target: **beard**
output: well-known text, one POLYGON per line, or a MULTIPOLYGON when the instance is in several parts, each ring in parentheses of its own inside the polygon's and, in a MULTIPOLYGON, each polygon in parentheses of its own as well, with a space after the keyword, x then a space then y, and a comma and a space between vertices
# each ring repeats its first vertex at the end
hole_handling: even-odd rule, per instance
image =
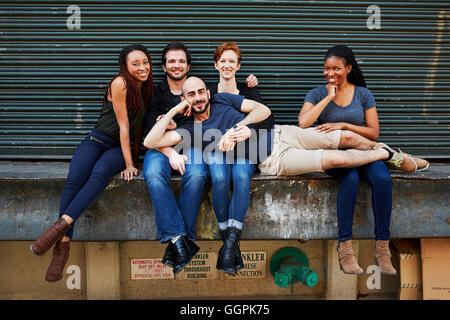
POLYGON ((200 109, 198 110, 194 108, 191 108, 191 112, 195 114, 200 114, 205 113, 209 106, 209 101, 204 101, 206 102, 204 106, 200 109))
POLYGON ((187 71, 178 76, 174 76, 172 73, 168 72, 166 72, 167 77, 171 79, 172 80, 177 81, 181 80, 186 77, 187 71))

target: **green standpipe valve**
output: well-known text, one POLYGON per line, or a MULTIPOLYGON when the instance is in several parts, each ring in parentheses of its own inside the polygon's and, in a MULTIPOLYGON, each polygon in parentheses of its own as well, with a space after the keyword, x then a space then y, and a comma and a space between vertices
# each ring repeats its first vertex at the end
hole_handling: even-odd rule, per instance
POLYGON ((274 254, 270 262, 270 270, 276 285, 280 287, 289 287, 290 284, 301 282, 311 288, 317 284, 318 280, 318 276, 313 270, 309 269, 309 262, 307 257, 300 249, 293 247, 287 247, 279 250, 274 254))

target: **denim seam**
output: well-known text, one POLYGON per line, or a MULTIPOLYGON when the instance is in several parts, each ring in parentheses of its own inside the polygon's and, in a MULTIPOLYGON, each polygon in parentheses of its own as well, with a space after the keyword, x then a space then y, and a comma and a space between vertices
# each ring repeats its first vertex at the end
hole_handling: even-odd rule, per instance
MULTIPOLYGON (((352 230, 354 215, 355 208, 353 208, 351 223, 350 233, 350 237, 347 236, 340 238, 338 234, 338 239, 346 239, 344 240, 338 240, 340 241, 344 241, 348 240, 352 238, 352 230)), ((343 206, 341 205, 340 205, 342 200, 341 198, 341 194, 338 190, 338 195, 337 199, 338 201, 338 208, 341 207, 343 206)), ((340 179, 338 179, 340 185, 341 187, 341 184, 340 179)), ((359 177, 359 173, 358 171, 358 175, 359 177)), ((359 186, 359 182, 358 180, 358 184, 359 186)), ((339 234, 339 230, 340 230, 339 228, 338 232, 339 234)), ((355 201, 356 203, 356 198, 355 201)))
POLYGON ((387 240, 385 239, 381 239, 379 238, 380 228, 380 216, 378 207, 378 203, 379 202, 375 201, 375 193, 377 192, 376 188, 377 189, 375 181, 372 177, 373 176, 369 175, 364 169, 364 175, 368 182, 370 182, 372 191, 372 207, 374 218, 375 227, 374 225, 375 240, 387 240))

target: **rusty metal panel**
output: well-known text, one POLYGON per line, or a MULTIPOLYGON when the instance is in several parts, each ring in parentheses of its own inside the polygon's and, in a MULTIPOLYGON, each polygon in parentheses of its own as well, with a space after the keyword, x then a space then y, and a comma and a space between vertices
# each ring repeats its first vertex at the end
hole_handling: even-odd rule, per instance
POLYGON ((369 89, 375 94, 381 125, 381 139, 408 152, 430 158, 450 158, 450 91, 450 4, 449 0, 437 1, 231 1, 218 0, 198 1, 177 0, 157 1, 82 0, 59 1, 0 1, 0 159, 70 159, 77 145, 97 121, 105 86, 117 70, 117 57, 121 48, 128 43, 144 43, 152 54, 155 80, 159 81, 163 76, 160 57, 162 49, 170 41, 184 41, 193 53, 192 73, 209 81, 219 78, 213 66, 213 53, 216 46, 226 41, 237 41, 243 52, 243 64, 238 76, 242 79, 250 72, 258 76, 263 99, 271 108, 278 124, 294 124, 306 93, 324 82, 321 72, 324 54, 331 45, 345 44, 353 48, 365 75, 369 89), (80 9, 79 30, 73 16, 75 11, 68 11, 73 4, 80 9))

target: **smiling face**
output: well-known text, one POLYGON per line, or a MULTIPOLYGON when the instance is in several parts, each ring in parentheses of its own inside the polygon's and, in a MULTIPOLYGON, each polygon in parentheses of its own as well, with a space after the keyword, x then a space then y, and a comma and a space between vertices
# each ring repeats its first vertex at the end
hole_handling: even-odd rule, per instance
POLYGON ((134 50, 129 53, 126 59, 126 63, 128 71, 132 77, 139 81, 143 82, 147 80, 150 72, 150 62, 147 56, 144 52, 138 50, 134 50))
POLYGON ((347 74, 351 71, 352 67, 351 65, 346 66, 345 61, 341 58, 335 57, 333 56, 326 59, 323 72, 324 76, 329 84, 339 86, 347 82, 347 74))
POLYGON ((208 109, 209 105, 209 90, 207 90, 204 82, 200 79, 196 77, 190 77, 184 82, 183 87, 183 96, 188 102, 191 105, 193 114, 202 114, 208 109))
POLYGON ((184 79, 190 68, 190 66, 187 61, 186 53, 182 50, 169 50, 166 54, 166 60, 164 65, 163 63, 163 68, 169 78, 173 80, 178 81, 184 79))
POLYGON ((238 56, 233 50, 225 50, 220 57, 215 64, 215 69, 219 71, 221 78, 226 79, 232 79, 235 75, 236 72, 240 69, 240 65, 239 61, 238 56))

